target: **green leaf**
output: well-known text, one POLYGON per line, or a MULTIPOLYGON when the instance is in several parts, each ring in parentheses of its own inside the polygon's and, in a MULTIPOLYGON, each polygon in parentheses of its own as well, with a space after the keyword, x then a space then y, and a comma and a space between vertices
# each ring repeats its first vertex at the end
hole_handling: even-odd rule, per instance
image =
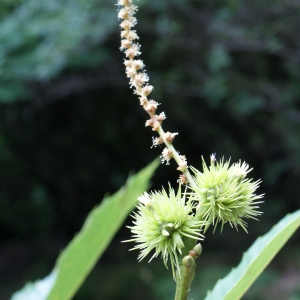
POLYGON ((57 277, 57 273, 54 269, 47 277, 34 283, 27 283, 24 288, 17 292, 12 295, 11 300, 45 300, 49 294, 55 283, 57 277))
POLYGON ((261 237, 259 237, 243 256, 242 260, 238 266, 229 273, 226 277, 219 281, 218 281, 212 291, 208 292, 205 300, 213 300, 217 299, 232 300, 240 299, 242 296, 284 245, 300 225, 300 210, 297 211, 285 217, 271 229, 268 233, 261 237))
POLYGON ((58 274, 56 282, 47 300, 66 300, 72 298, 91 270, 94 266, 101 255, 107 247, 116 233, 119 229, 130 212, 135 206, 137 197, 146 190, 150 179, 159 162, 156 160, 137 174, 129 178, 125 186, 113 195, 103 200, 101 204, 90 212, 81 230, 73 239, 59 257, 56 263, 55 268, 58 274))

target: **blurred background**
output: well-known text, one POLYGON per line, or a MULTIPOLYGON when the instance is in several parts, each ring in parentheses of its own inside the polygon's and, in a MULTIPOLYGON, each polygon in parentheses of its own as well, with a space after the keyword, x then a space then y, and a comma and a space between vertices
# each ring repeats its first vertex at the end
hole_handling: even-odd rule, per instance
MULTIPOLYGON (((147 117, 129 86, 124 74, 123 55, 119 50, 120 38, 115 1, 103 0, 0 0, 0 276, 0 300, 9 299, 13 292, 23 287, 26 282, 42 278, 50 273, 60 252, 80 229, 89 211, 99 203, 105 195, 115 192, 124 183, 130 172, 136 172, 161 154, 162 148, 151 148, 153 132, 144 126, 147 117)), ((215 282, 240 261, 243 252, 261 235, 265 233, 286 214, 300 208, 299 188, 300 176, 300 2, 296 0, 222 0, 139 0, 138 26, 142 55, 150 80, 155 89, 151 96, 160 103, 159 110, 167 113, 164 130, 179 133, 174 142, 175 147, 188 158, 189 164, 201 169, 201 155, 208 161, 211 153, 233 161, 244 160, 253 167, 252 176, 263 181, 258 192, 266 194, 259 222, 249 221, 249 234, 226 227, 222 234, 209 230, 203 243, 203 253, 197 261, 198 273, 192 287, 190 299, 202 299, 215 282)), ((132 245, 119 243, 131 235, 125 224, 74 299, 79 300, 173 299, 175 286, 170 272, 165 269, 161 260, 136 262, 138 252, 127 252, 132 245)), ((242 299, 300 299, 300 235, 298 231, 242 299)), ((160 166, 152 182, 152 188, 159 189, 169 183, 176 183, 179 174, 173 161, 170 166, 160 166)))

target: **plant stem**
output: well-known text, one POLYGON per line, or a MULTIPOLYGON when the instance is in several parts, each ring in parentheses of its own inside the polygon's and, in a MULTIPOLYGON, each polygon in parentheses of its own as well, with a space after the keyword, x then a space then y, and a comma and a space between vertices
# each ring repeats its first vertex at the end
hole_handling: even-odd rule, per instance
POLYGON ((190 290, 190 287, 195 275, 195 270, 196 264, 194 259, 192 256, 188 255, 183 258, 182 263, 182 264, 177 272, 176 281, 176 290, 175 299, 173 300, 187 300, 188 294, 190 290))

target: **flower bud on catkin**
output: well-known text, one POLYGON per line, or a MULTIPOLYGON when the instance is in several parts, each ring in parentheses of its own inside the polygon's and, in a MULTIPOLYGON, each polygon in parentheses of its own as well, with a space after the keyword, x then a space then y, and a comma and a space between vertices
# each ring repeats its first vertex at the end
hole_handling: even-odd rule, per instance
POLYGON ((166 165, 169 165, 169 162, 173 156, 172 151, 166 147, 163 151, 161 156, 160 156, 162 160, 162 163, 166 162, 166 165))

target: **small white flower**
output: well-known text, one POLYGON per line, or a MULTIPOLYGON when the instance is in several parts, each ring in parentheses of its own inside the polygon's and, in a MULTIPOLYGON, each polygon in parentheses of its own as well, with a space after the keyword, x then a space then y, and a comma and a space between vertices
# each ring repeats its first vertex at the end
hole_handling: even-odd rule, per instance
POLYGON ((152 202, 152 201, 148 193, 146 191, 145 193, 141 195, 136 199, 139 201, 147 207, 150 207, 152 202))
POLYGON ((215 162, 216 160, 216 153, 214 153, 210 155, 210 158, 211 162, 215 162))
POLYGON ((234 164, 233 167, 235 170, 235 176, 242 178, 245 178, 248 172, 249 173, 252 169, 253 171, 253 168, 249 169, 249 165, 245 162, 242 163, 242 165, 240 160, 239 163, 234 164))
POLYGON ((165 161, 167 166, 168 165, 170 164, 169 162, 173 156, 172 151, 166 147, 165 148, 162 152, 162 155, 160 157, 162 161, 162 165, 165 161))

